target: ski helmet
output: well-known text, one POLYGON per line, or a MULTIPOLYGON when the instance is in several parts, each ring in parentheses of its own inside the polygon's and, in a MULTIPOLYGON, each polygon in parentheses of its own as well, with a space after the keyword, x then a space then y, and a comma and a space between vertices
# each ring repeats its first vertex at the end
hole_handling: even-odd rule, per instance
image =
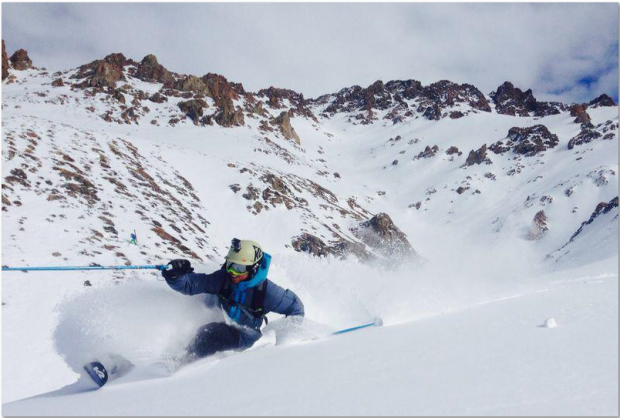
POLYGON ((263 256, 263 252, 261 247, 257 242, 250 240, 240 240, 236 238, 232 240, 232 244, 230 250, 225 258, 227 263, 233 263, 248 266, 252 266, 260 262, 263 256))

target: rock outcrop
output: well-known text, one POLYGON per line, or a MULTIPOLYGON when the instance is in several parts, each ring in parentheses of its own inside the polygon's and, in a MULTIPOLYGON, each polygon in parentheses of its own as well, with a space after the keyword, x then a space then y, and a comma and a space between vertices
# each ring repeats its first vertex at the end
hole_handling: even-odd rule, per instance
POLYGON ((618 196, 617 196, 608 202, 601 202, 598 204, 588 220, 582 223, 580 227, 571 237, 569 242, 571 242, 582 232, 585 227, 595 221, 599 217, 609 212, 614 208, 618 208, 619 202, 618 196))
POLYGON ((584 127, 592 126, 591 122, 591 118, 589 114, 588 114, 586 110, 589 105, 585 104, 573 104, 569 109, 571 116, 575 117, 574 122, 580 124, 584 127))
POLYGON ((388 214, 381 213, 372 217, 370 220, 362 222, 357 228, 352 229, 352 233, 359 239, 379 254, 385 257, 395 259, 415 256, 416 254, 406 236, 399 228, 395 226, 388 214))
POLYGON ((149 97, 148 100, 154 103, 163 103, 168 101, 168 98, 160 93, 158 92, 156 92, 156 93, 149 97))
POLYGON ((590 128, 583 128, 577 135, 569 140, 568 145, 568 149, 570 150, 577 146, 589 143, 601 137, 603 135, 594 129, 590 128))
POLYGON ((606 94, 603 94, 588 103, 588 107, 594 108, 601 107, 611 107, 616 106, 616 104, 612 98, 606 94))
POLYGON ((474 164, 479 165, 483 163, 487 164, 491 164, 492 162, 487 155, 487 148, 486 143, 477 150, 471 150, 465 162, 461 167, 461 168, 474 165, 474 164))
POLYGON ((559 114, 562 109, 562 104, 553 102, 538 102, 534 97, 531 88, 524 92, 511 83, 507 81, 498 87, 496 91, 491 93, 490 95, 496 107, 497 113, 515 116, 546 116, 555 114, 559 114))
POLYGON ((239 100, 239 95, 225 77, 217 74, 209 73, 201 78, 207 88, 206 94, 214 100, 216 105, 220 110, 215 116, 215 120, 219 125, 227 127, 244 125, 244 116, 241 110, 235 108, 233 100, 239 100))
POLYGON ((274 119, 273 124, 277 126, 280 130, 283 135, 286 139, 294 141, 296 144, 300 145, 301 142, 299 137, 292 126, 290 121, 290 117, 288 112, 284 111, 278 117, 274 119))
POLYGON ((491 112, 491 107, 483 93, 474 86, 469 84, 458 84, 447 80, 443 80, 432 84, 424 88, 421 93, 422 101, 418 107, 418 111, 422 112, 427 119, 438 120, 445 115, 441 112, 458 104, 467 104, 473 109, 485 112, 491 112))
POLYGON ((203 108, 207 107, 207 103, 201 99, 194 99, 192 100, 179 102, 178 106, 182 112, 183 112, 196 124, 198 124, 204 113, 203 108))
POLYGON ((528 233, 527 238, 530 240, 537 240, 542 238, 545 233, 549 230, 548 223, 548 219, 544 211, 545 210, 541 210, 536 213, 533 219, 532 224, 528 233))
POLYGON ((538 124, 527 128, 514 127, 509 130, 506 141, 499 141, 489 146, 489 149, 496 154, 503 154, 510 151, 529 157, 539 154, 558 145, 559 139, 557 135, 553 134, 543 125, 538 124))
POLYGON ((334 253, 333 248, 327 245, 324 241, 317 237, 308 233, 304 233, 299 236, 292 238, 292 245, 295 250, 299 252, 304 252, 317 257, 322 256, 333 255, 334 253))
POLYGON ((316 121, 316 117, 307 105, 309 104, 304 98, 303 94, 287 89, 276 88, 272 86, 267 89, 262 89, 257 93, 257 97, 266 99, 268 106, 274 109, 281 109, 285 105, 284 100, 288 100, 290 108, 290 112, 294 115, 307 117, 316 121))
POLYGON ((170 85, 174 82, 174 78, 168 70, 159 63, 155 55, 150 54, 145 56, 138 66, 135 75, 138 78, 143 81, 164 83, 164 85, 170 85))
POLYGON ((192 92, 199 94, 209 95, 210 97, 209 91, 206 85, 202 79, 192 75, 190 75, 177 82, 177 90, 192 92))
POLYGON ((304 233, 292 239, 292 245, 295 250, 299 252, 304 252, 314 256, 332 256, 340 258, 345 258, 351 255, 355 256, 362 261, 368 261, 376 259, 366 248, 364 244, 357 242, 342 240, 342 239, 328 244, 319 238, 309 233, 304 233))
POLYGON ((435 156, 439 150, 439 147, 436 145, 432 146, 434 147, 426 146, 424 150, 420 152, 417 156, 413 157, 413 160, 416 160, 424 158, 425 159, 431 158, 435 156))
POLYGON ((9 60, 13 69, 21 71, 26 70, 32 68, 32 62, 28 55, 27 51, 23 49, 19 49, 11 56, 9 60))
POLYGON ((457 118, 464 115, 463 111, 459 111, 460 115, 444 112, 451 107, 463 104, 469 105, 472 110, 490 112, 491 108, 483 93, 473 86, 468 84, 459 84, 444 80, 437 82, 425 87, 417 80, 397 80, 391 81, 386 84, 379 80, 366 88, 355 86, 343 89, 335 94, 322 96, 314 101, 318 104, 330 102, 323 114, 329 117, 340 112, 350 112, 363 111, 362 117, 357 118, 369 123, 374 117, 374 110, 393 110, 385 117, 396 123, 402 121, 403 117, 411 117, 415 110, 424 117, 431 120, 438 120, 446 116, 457 118), (415 100, 419 101, 416 109, 410 109, 409 104, 404 100, 415 100))
POLYGON ((83 81, 75 84, 75 87, 81 88, 96 87, 104 88, 104 87, 114 89, 117 81, 126 81, 123 71, 123 67, 130 64, 135 64, 135 62, 125 58, 123 54, 119 53, 115 53, 107 56, 102 60, 97 60, 85 65, 79 67, 77 74, 72 77, 76 79, 84 79, 83 81))
POLYGON ((2 42, 2 80, 4 81, 9 75, 9 62, 7 52, 6 54, 5 43, 3 39, 2 42))

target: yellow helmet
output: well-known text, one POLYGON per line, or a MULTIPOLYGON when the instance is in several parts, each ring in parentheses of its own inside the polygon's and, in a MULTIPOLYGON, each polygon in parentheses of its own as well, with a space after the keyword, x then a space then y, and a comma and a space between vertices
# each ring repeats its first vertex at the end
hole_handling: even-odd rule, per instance
POLYGON ((241 240, 234 238, 230 249, 225 259, 227 263, 232 263, 250 266, 257 264, 263 258, 263 252, 261 247, 257 242, 250 240, 241 240))

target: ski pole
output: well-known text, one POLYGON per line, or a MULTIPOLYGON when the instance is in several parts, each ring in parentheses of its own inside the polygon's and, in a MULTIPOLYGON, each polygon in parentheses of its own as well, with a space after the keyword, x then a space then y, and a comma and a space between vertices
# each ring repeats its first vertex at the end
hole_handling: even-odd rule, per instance
POLYGON ((35 267, 2 267, 2 271, 73 271, 96 270, 131 270, 144 269, 165 270, 169 267, 166 265, 121 265, 117 266, 57 266, 35 267))
POLYGON ((334 332, 333 331, 333 335, 337 335, 345 333, 350 332, 369 327, 374 326, 382 326, 383 322, 381 318, 377 317, 378 318, 375 318, 373 322, 349 328, 344 329, 334 332))

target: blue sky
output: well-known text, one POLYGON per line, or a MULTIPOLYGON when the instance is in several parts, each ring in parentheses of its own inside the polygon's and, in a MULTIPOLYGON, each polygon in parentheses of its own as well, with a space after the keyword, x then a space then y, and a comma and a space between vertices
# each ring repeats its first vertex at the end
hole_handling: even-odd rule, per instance
POLYGON ((219 73, 253 91, 271 86, 291 88, 313 98, 355 84, 366 86, 377 80, 416 79, 426 84, 443 79, 473 84, 487 94, 507 79, 523 90, 531 88, 541 100, 588 101, 602 93, 608 93, 618 100, 618 3, 517 3, 511 4, 485 3, 465 4, 400 3, 386 4, 350 3, 331 4, 327 3, 262 4, 252 3, 99 3, 2 3, 2 36, 10 53, 19 48, 27 49, 35 64, 50 69, 69 69, 118 51, 137 61, 149 53, 155 54, 163 65, 175 72, 201 75, 211 72, 219 73))

